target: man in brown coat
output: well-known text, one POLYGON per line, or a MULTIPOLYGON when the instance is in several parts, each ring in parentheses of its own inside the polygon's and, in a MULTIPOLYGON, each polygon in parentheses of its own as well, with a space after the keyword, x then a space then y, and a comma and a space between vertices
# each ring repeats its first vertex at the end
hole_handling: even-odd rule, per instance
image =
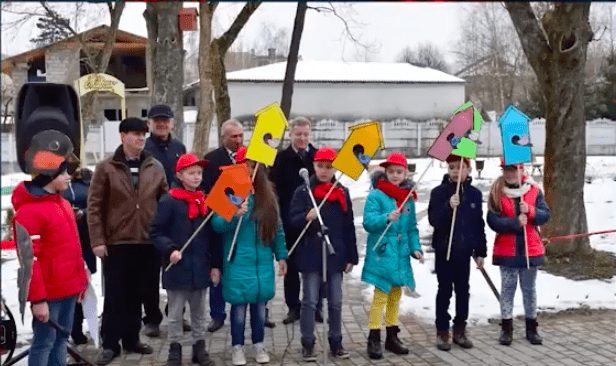
POLYGON ((113 156, 99 163, 92 178, 88 199, 89 231, 93 253, 102 259, 105 288, 105 293, 101 333, 103 349, 97 360, 98 365, 108 365, 120 352, 120 340, 125 351, 146 354, 153 353, 152 347, 139 341, 139 333, 141 322, 141 304, 144 297, 155 297, 158 304, 160 259, 148 236, 149 227, 155 213, 159 197, 168 190, 164 167, 145 150, 145 134, 148 130, 146 122, 137 118, 126 118, 120 124, 121 144, 116 150, 113 156))

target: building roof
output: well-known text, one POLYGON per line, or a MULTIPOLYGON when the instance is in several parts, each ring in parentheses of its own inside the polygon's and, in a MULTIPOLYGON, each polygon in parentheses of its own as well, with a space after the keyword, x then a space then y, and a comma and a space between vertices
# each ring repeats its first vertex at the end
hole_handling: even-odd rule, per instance
MULTIPOLYGON (((463 79, 454 76, 434 69, 415 66, 407 63, 349 62, 315 61, 298 61, 295 77, 295 82, 301 82, 312 83, 316 82, 341 83, 465 83, 463 79)), ((283 82, 286 70, 286 61, 273 64, 226 73, 229 82, 283 82)))
MULTIPOLYGON (((101 25, 80 33, 76 36, 72 36, 63 40, 50 44, 46 46, 30 50, 7 58, 2 60, 2 73, 10 73, 12 69, 15 65, 44 57, 46 49, 52 47, 79 47, 80 43, 77 37, 82 36, 89 46, 102 48, 104 45, 109 26, 105 25, 101 25)), ((114 50, 120 50, 133 52, 145 50, 147 43, 147 38, 142 37, 135 34, 118 29, 114 46, 114 50)))

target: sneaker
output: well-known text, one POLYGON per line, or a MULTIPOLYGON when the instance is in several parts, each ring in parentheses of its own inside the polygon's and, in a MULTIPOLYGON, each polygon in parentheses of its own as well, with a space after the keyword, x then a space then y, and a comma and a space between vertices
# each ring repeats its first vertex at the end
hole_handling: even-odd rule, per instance
POLYGON ((302 348, 302 357, 304 362, 316 362, 317 358, 317 356, 314 351, 314 345, 303 345, 302 348))
POLYGON ((331 353, 333 357, 340 359, 347 359, 350 357, 350 353, 347 351, 341 346, 337 349, 332 351, 331 353))
POLYGON ((263 342, 254 344, 255 359, 257 363, 262 364, 269 363, 270 359, 269 355, 265 349, 263 342))
POLYGON ((244 348, 243 345, 234 345, 232 349, 232 365, 237 366, 247 365, 246 364, 246 360, 244 352, 244 348))

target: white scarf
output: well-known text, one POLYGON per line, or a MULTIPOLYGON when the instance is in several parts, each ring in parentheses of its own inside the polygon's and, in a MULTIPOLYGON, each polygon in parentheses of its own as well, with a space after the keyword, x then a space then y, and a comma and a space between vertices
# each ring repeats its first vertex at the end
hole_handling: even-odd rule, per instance
POLYGON ((532 179, 531 177, 527 177, 525 181, 525 182, 522 183, 520 187, 516 188, 512 188, 508 187, 505 185, 503 188, 503 193, 509 197, 512 198, 519 198, 521 197, 529 191, 532 185, 536 184, 532 179))

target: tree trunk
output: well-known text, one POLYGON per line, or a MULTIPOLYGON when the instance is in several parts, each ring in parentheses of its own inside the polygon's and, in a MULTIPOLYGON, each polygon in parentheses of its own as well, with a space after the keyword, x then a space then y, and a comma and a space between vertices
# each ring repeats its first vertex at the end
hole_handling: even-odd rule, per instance
POLYGON ((178 138, 182 140, 183 118, 183 78, 184 72, 183 68, 185 52, 183 48, 183 39, 178 22, 178 15, 182 2, 156 2, 154 3, 147 3, 144 15, 147 23, 156 19, 156 24, 148 26, 148 37, 151 48, 151 96, 150 100, 151 105, 160 104, 167 104, 174 110, 175 120, 174 132, 178 138), (155 28, 155 32, 149 32, 155 28))
MULTIPOLYGON (((529 3, 514 2, 505 4, 509 12, 527 57, 536 75, 546 102, 546 138, 544 172, 544 186, 547 202, 551 209, 551 219, 541 232, 545 237, 587 232, 587 221, 584 203, 584 177, 586 161, 585 130, 585 115, 583 89, 587 47, 593 35, 589 22, 589 13, 590 3, 558 3, 548 10, 542 19, 543 31, 529 3)), ((588 253, 592 251, 587 237, 558 243, 549 247, 548 255, 569 256, 588 253)))
MULTIPOLYGON (((286 118, 290 118, 290 114, 292 103, 292 99, 295 75, 298 59, 299 50, 307 8, 307 2, 298 2, 293 30, 289 52, 287 59, 285 78, 283 84, 281 103, 281 108, 286 118)), ((282 147, 282 142, 279 146, 282 147)))
MULTIPOLYGON (((239 33, 259 6, 261 2, 247 2, 235 19, 227 31, 217 38, 212 41, 210 47, 210 55, 212 62, 212 79, 216 109, 218 132, 222 123, 231 117, 230 99, 228 94, 228 90, 224 60, 226 53, 237 37, 239 33)), ((219 134, 219 145, 220 143, 220 132, 219 134)))
POLYGON ((203 2, 200 5, 200 28, 199 51, 199 80, 200 94, 198 111, 193 140, 192 151, 198 156, 202 156, 207 152, 209 145, 209 138, 214 109, 212 79, 212 59, 210 56, 211 31, 212 27, 212 19, 217 5, 203 2))

